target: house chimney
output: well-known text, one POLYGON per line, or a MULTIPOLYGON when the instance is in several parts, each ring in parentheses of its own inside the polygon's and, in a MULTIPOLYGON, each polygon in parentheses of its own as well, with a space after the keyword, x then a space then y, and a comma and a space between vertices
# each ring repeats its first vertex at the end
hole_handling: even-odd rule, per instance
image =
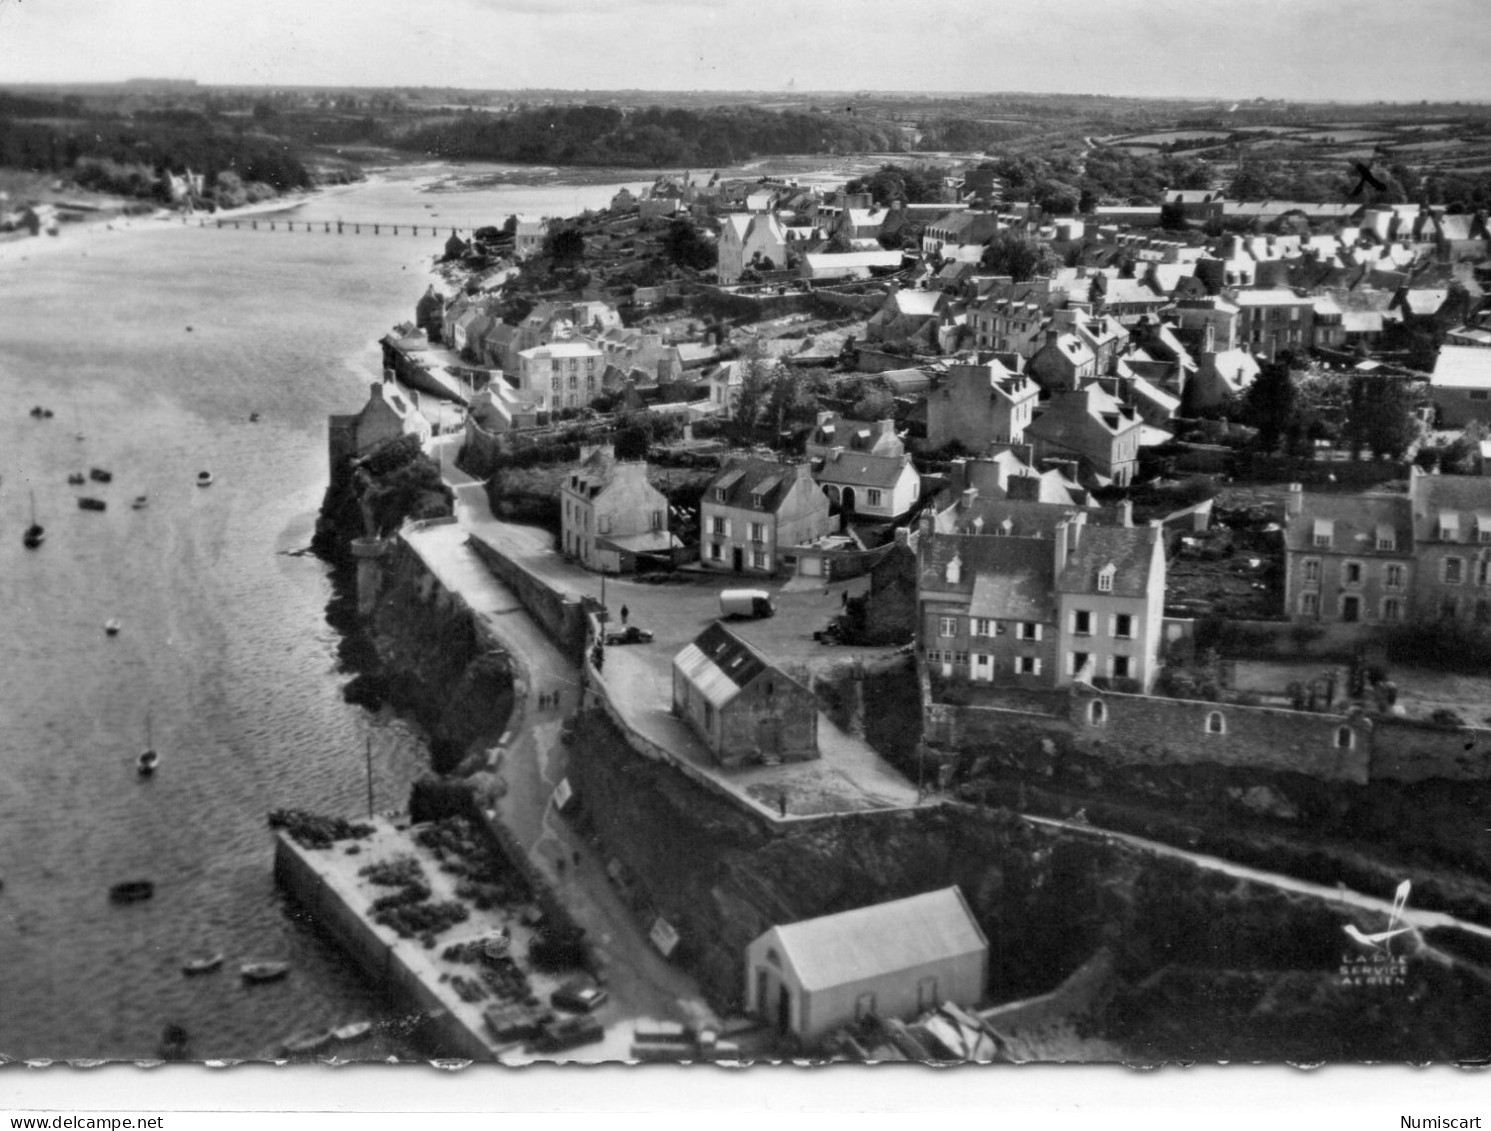
POLYGON ((384 368, 382 379, 384 383, 393 383, 395 379, 395 371, 391 368, 384 368))
POLYGON ((919 532, 922 537, 922 546, 929 545, 929 540, 935 531, 935 514, 932 508, 928 507, 922 511, 918 519, 919 532))
POLYGON ((894 544, 898 547, 906 548, 909 547, 909 537, 910 533, 908 528, 903 526, 895 528, 894 533, 894 544))
POLYGON ((970 486, 961 491, 957 505, 957 509, 961 512, 967 512, 971 507, 978 494, 978 488, 970 486))
POLYGON ((1054 557, 1055 577, 1059 579, 1065 568, 1073 545, 1070 540, 1073 536, 1072 531, 1075 524, 1072 519, 1068 518, 1061 521, 1055 529, 1053 541, 1054 547, 1054 557))
POLYGON ((1120 525, 1125 528, 1131 528, 1133 525, 1133 505, 1131 499, 1125 499, 1120 501, 1118 509, 1119 513, 1120 525))
POLYGON ((1303 511, 1303 499, 1302 484, 1298 482, 1291 482, 1288 487, 1287 514, 1292 515, 1300 515, 1303 511))

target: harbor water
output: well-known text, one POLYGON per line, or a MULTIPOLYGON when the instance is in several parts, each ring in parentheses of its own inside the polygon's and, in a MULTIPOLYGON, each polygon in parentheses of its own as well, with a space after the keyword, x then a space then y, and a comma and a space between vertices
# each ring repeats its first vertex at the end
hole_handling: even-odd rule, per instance
POLYGON ((377 339, 396 321, 409 320, 443 240, 427 227, 499 224, 512 212, 558 215, 605 204, 620 184, 518 186, 424 192, 440 169, 401 170, 310 198, 286 214, 334 232, 232 230, 143 220, 0 248, 0 915, 0 1058, 153 1058, 167 1023, 185 1027, 194 1059, 253 1058, 275 1052, 288 1033, 369 1018, 387 1035, 365 1049, 409 1056, 396 1017, 281 900, 272 880, 268 811, 289 806, 354 817, 368 808, 367 744, 377 809, 400 809, 428 757, 420 735, 399 720, 344 703, 336 635, 324 618, 331 593, 327 567, 306 552, 326 478, 326 415, 356 410, 381 371, 377 339), (289 960, 292 974, 279 984, 246 986, 236 967, 254 959, 289 960), (335 236, 335 220, 422 225, 421 235, 335 236), (125 906, 109 902, 110 885, 138 878, 154 882, 154 898, 125 906), (224 953, 222 972, 188 979, 180 967, 193 954, 224 953), (33 501, 46 541, 34 551, 21 545, 33 501), (135 773, 147 737, 162 759, 151 779, 135 773), (70 486, 68 476, 107 468, 113 481, 70 486), (80 510, 78 495, 104 499, 107 511, 80 510))

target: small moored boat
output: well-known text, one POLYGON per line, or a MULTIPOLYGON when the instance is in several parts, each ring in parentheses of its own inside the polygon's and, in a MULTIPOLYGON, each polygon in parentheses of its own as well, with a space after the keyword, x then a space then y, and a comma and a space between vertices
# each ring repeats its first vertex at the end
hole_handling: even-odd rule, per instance
POLYGON ((144 880, 134 880, 114 884, 109 891, 110 900, 116 903, 127 903, 138 902, 150 899, 154 893, 154 886, 152 881, 144 880))
POLYGON ((260 413, 256 411, 251 413, 249 419, 250 423, 258 423, 260 419, 260 413))
POLYGON ((372 1031, 373 1025, 372 1021, 362 1020, 337 1027, 332 1030, 332 1037, 336 1042, 346 1044, 360 1040, 368 1035, 372 1031))
POLYGON ((306 1055, 319 1051, 332 1043, 334 1038, 331 1030, 321 1030, 319 1031, 301 1031, 286 1039, 283 1045, 283 1052, 287 1055, 306 1055))
POLYGON ((290 968, 287 962, 250 962, 241 966, 240 972, 244 981, 251 984, 260 984, 280 980, 288 974, 290 968))
POLYGON ((189 1036, 186 1029, 178 1024, 168 1024, 163 1030, 158 1052, 163 1060, 176 1061, 186 1059, 188 1050, 189 1036))
POLYGON ((83 485, 87 480, 85 475, 79 471, 68 475, 68 483, 71 485, 83 485))
POLYGON ((104 511, 108 508, 105 500, 92 497, 78 497, 78 505, 80 509, 94 511, 104 511))
POLYGON ((206 487, 211 485, 213 481, 213 475, 210 471, 204 470, 197 474, 196 482, 199 487, 206 487))
POLYGON ((132 507, 137 510, 144 509, 148 504, 148 497, 144 495, 139 495, 132 501, 132 507))
POLYGON ((89 472, 90 479, 102 483, 108 483, 112 481, 112 473, 105 469, 97 467, 92 467, 89 472))
POLYGON ((111 618, 105 622, 104 628, 107 636, 114 636, 120 632, 121 624, 117 618, 111 618))
POLYGON ((147 777, 152 776, 159 764, 160 758, 157 752, 153 749, 147 749, 140 754, 137 759, 137 772, 140 776, 147 777))
POLYGON ((45 531, 43 526, 37 522, 35 512, 34 490, 30 495, 31 503, 31 520, 23 536, 23 543, 26 548, 33 549, 40 547, 45 538, 45 531))
POLYGON ((182 966, 182 973, 189 976, 201 975, 215 972, 222 967, 224 960, 224 953, 218 952, 210 955, 198 956, 185 961, 182 966))

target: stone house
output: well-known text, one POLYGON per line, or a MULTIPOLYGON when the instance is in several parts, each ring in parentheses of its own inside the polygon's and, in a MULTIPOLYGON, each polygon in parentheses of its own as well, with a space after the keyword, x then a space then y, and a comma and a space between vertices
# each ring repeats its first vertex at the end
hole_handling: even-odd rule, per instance
POLYGON ((868 341, 908 343, 922 352, 939 352, 950 344, 949 330, 954 326, 952 303, 946 293, 937 290, 897 289, 887 295, 883 306, 867 321, 865 335, 868 341))
POLYGON ((1089 385, 1079 390, 1056 393, 1026 428, 1026 440, 1032 445, 1035 461, 1050 459, 1077 460, 1082 470, 1102 481, 1128 487, 1136 473, 1143 425, 1138 416, 1097 385, 1089 385))
POLYGON ((518 389, 521 396, 538 402, 544 410, 557 411, 562 408, 578 408, 589 404, 602 389, 601 379, 604 369, 604 356, 598 348, 583 339, 552 342, 546 345, 520 351, 518 355, 518 389))
POLYGON ((1414 568, 1412 576, 1412 614, 1420 621, 1457 619, 1483 626, 1491 625, 1491 479, 1479 476, 1427 475, 1414 465, 1410 475, 1408 499, 1411 509, 1414 568))
POLYGON ((1040 391, 1036 382, 1025 375, 1012 373, 997 360, 992 359, 980 364, 952 364, 927 399, 927 444, 934 451, 956 441, 970 452, 984 452, 991 443, 1022 443, 1026 428, 1034 417, 1040 391))
POLYGON ((339 473, 338 468, 347 459, 361 456, 384 441, 407 435, 416 436, 422 445, 430 439, 433 427, 393 380, 391 371, 385 370, 384 381, 371 383, 369 400, 357 414, 332 414, 329 419, 329 461, 334 479, 339 473))
POLYGON ((1394 494, 1305 494, 1298 484, 1291 484, 1285 520, 1286 575, 1285 608, 1293 619, 1315 623, 1395 624, 1408 620, 1411 614, 1416 570, 1411 502, 1406 496, 1394 494))
POLYGON ((1483 347, 1446 344, 1440 347, 1429 383, 1430 398, 1436 410, 1438 427, 1447 429, 1462 428, 1475 419, 1491 425, 1491 350, 1483 347))
POLYGON ((926 666, 953 680, 1049 688, 1100 678, 1131 680, 1146 692, 1158 671, 1166 572, 1162 532, 1157 526, 1097 526, 1088 521, 1090 513, 1076 508, 1050 522, 1051 535, 936 534, 931 516, 923 517, 919 551, 919 637, 926 666))
POLYGON ((820 755, 817 746, 818 707, 815 696, 808 688, 782 671, 722 623, 715 622, 675 656, 672 666, 672 709, 703 741, 719 764, 728 767, 815 759, 820 755))
POLYGON ((921 479, 908 454, 879 455, 835 447, 822 457, 811 460, 813 476, 832 506, 837 506, 843 515, 864 519, 892 520, 909 512, 920 498, 921 479))
POLYGON ((1028 359, 1027 372, 1045 393, 1076 390, 1099 374, 1098 357, 1094 350, 1072 330, 1051 329, 1047 331, 1046 342, 1028 359))
POLYGON ((531 257, 541 251, 552 222, 547 218, 535 218, 519 216, 517 220, 514 236, 514 255, 516 259, 521 260, 531 257))
POLYGON ((723 286, 737 282, 748 267, 758 270, 784 270, 787 266, 788 232, 775 213, 733 213, 722 217, 717 250, 718 280, 723 286))
POLYGON ((745 998, 747 1010, 778 1031, 811 1042, 867 1016, 907 1020, 950 1001, 970 1009, 984 998, 988 974, 989 944, 957 886, 769 929, 748 945, 745 957, 745 998))
POLYGON ((575 558, 588 569, 612 573, 633 573, 640 555, 670 556, 680 543, 668 530, 669 511, 666 497, 649 483, 646 461, 617 461, 610 445, 583 449, 580 463, 567 474, 561 484, 561 545, 565 556, 575 558))
POLYGON ((905 445, 895 429, 895 420, 862 421, 840 416, 827 410, 818 412, 816 424, 805 442, 805 453, 810 459, 823 457, 835 449, 840 448, 855 452, 880 456, 897 456, 904 453, 905 445))
POLYGON ((796 564, 793 549, 829 533, 833 527, 828 498, 813 479, 810 464, 805 462, 794 465, 753 458, 734 458, 705 486, 700 505, 700 561, 707 569, 768 576, 796 564))
POLYGON ((1314 299, 1298 295, 1286 287, 1231 291, 1228 297, 1239 310, 1238 335, 1240 345, 1255 355, 1273 360, 1284 350, 1305 350, 1312 346, 1314 339, 1314 299))
POLYGON ((853 643, 868 645, 901 645, 914 640, 916 631, 918 603, 918 576, 916 547, 920 534, 905 527, 897 527, 894 534, 894 541, 884 549, 882 555, 870 570, 868 591, 850 599, 845 607, 853 643))

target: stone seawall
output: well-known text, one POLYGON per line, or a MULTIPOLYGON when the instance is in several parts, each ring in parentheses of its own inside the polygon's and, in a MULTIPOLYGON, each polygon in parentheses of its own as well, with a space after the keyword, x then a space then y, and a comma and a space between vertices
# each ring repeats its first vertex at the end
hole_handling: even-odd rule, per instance
POLYGON ((518 598, 528 612, 553 640, 571 656, 579 660, 583 655, 586 643, 585 609, 583 599, 577 595, 557 591, 496 548, 478 537, 472 537, 469 544, 480 559, 518 598))

